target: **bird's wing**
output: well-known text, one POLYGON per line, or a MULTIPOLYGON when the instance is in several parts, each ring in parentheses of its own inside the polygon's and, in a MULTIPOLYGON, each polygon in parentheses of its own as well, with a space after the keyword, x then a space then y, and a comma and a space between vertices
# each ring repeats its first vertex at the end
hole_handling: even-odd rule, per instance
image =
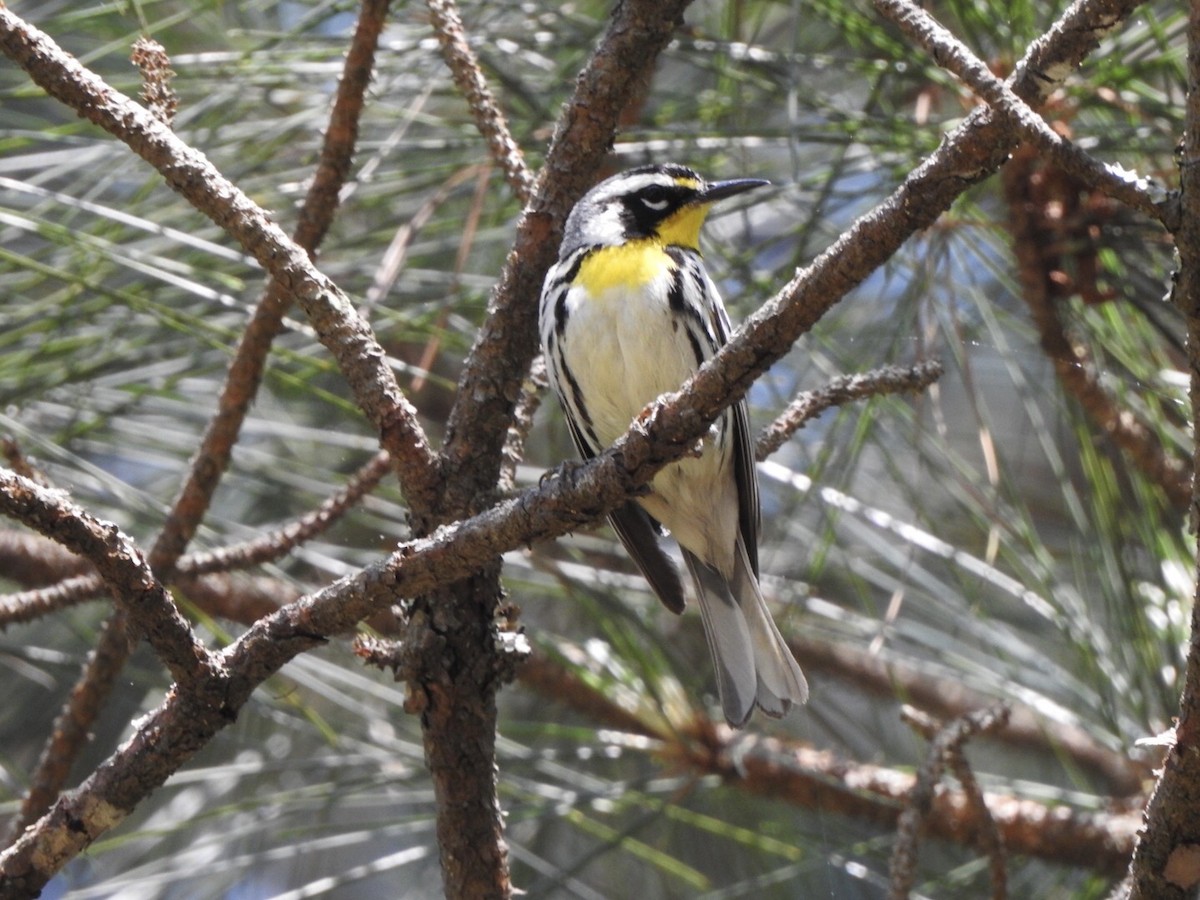
MULTIPOLYGON (((676 566, 664 549, 660 540, 661 526, 634 501, 630 500, 610 514, 609 521, 625 548, 665 607, 676 614, 682 614, 686 605, 686 595, 676 566)), ((575 421, 568 417, 571 434, 581 457, 586 460, 593 458, 596 454, 584 437, 575 421)))
MULTIPOLYGON (((761 510, 755 458, 755 450, 749 426, 748 404, 746 398, 731 406, 729 416, 734 469, 738 490, 739 512, 739 528, 751 568, 756 578, 760 575, 757 544, 761 526, 761 510)), ((712 329, 716 338, 715 351, 728 342, 731 328, 727 314, 722 304, 718 303, 712 313, 712 329)), ((717 298, 717 289, 710 282, 709 289, 717 298)))
POLYGON ((677 567, 664 550, 660 537, 660 526, 636 501, 629 501, 610 514, 609 520, 621 541, 665 607, 673 613, 682 614, 687 600, 677 567))
POLYGON ((757 542, 761 526, 761 511, 758 482, 755 466, 755 452, 749 426, 748 405, 745 399, 732 406, 732 444, 735 476, 737 481, 739 506, 739 526, 750 567, 757 579, 759 573, 757 542))

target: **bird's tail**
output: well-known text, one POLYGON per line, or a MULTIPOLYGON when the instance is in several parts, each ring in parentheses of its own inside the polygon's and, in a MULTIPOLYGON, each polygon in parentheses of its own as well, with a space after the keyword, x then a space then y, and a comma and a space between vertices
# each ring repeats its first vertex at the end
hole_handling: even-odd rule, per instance
POLYGON ((782 717, 795 705, 805 704, 808 697, 808 683, 772 619, 750 565, 743 542, 739 535, 733 577, 727 580, 716 570, 685 550, 684 556, 695 580, 704 627, 717 676, 718 689, 726 720, 734 727, 744 727, 756 705, 771 717, 782 717))

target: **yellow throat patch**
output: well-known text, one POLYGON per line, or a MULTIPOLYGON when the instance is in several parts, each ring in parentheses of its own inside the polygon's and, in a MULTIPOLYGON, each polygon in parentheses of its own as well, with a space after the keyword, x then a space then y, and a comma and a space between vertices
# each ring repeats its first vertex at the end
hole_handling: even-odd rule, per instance
POLYGON ((635 239, 620 245, 602 247, 589 254, 581 264, 576 281, 594 297, 615 288, 635 289, 651 282, 675 267, 674 263, 664 251, 666 246, 678 246, 698 251, 700 229, 710 208, 708 204, 696 204, 683 207, 662 221, 653 237, 635 239))
POLYGON ((700 230, 710 210, 710 204, 698 203, 682 207, 662 221, 657 230, 657 236, 663 244, 679 246, 698 251, 700 230))

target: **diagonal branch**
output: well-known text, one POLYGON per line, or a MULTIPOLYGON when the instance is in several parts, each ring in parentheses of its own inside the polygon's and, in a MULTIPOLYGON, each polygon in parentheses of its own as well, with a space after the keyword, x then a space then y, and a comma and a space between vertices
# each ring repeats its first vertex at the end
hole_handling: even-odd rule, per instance
MULTIPOLYGON (((979 107, 944 139, 941 146, 908 176, 892 195, 858 220, 778 294, 750 317, 717 358, 709 362, 693 380, 698 393, 732 391, 725 403, 741 397, 752 382, 800 336, 870 272, 887 260, 909 236, 931 225, 963 191, 997 171, 1019 140, 1012 123, 989 107, 979 107)), ((1097 43, 1140 5, 1140 0, 1076 0, 1044 36, 1033 43, 1007 83, 1017 96, 1036 106, 1049 95, 1097 43)), ((696 406, 696 415, 714 419, 721 406, 704 404, 696 406)))
POLYGON ((476 121, 477 128, 487 141, 491 157, 500 167, 510 188, 522 203, 529 200, 535 178, 526 164, 520 148, 512 136, 506 120, 486 82, 477 57, 470 47, 456 3, 452 0, 426 0, 433 26, 448 66, 451 70, 456 85, 467 102, 476 121))
POLYGON ((935 62, 958 77, 984 101, 1004 115, 1018 134, 1047 154, 1064 170, 1100 191, 1153 218, 1169 230, 1178 225, 1179 211, 1177 201, 1156 197, 1148 181, 1129 177, 1125 171, 1101 163, 1054 130, 1005 83, 995 76, 981 60, 928 13, 909 0, 874 0, 874 6, 929 52, 935 62))
MULTIPOLYGON (((207 574, 247 568, 284 557, 296 547, 317 537, 335 524, 377 485, 390 468, 390 458, 385 451, 379 451, 356 472, 343 487, 328 497, 315 509, 269 532, 247 541, 212 550, 185 554, 176 563, 169 583, 211 596, 221 585, 204 583, 207 574)), ((0 630, 10 625, 34 620, 93 598, 104 589, 104 582, 96 572, 78 573, 79 558, 68 554, 65 559, 45 560, 47 566, 25 576, 9 571, 9 575, 19 582, 30 584, 58 578, 54 585, 10 594, 0 599, 0 630)), ((16 559, 30 560, 44 554, 44 548, 24 546, 19 535, 9 531, 0 537, 0 564, 16 559)), ((280 604, 276 601, 267 611, 274 611, 280 604)))
POLYGON ((821 388, 799 394, 772 423, 763 429, 756 442, 756 457, 760 462, 771 456, 799 429, 828 408, 846 404, 855 400, 894 393, 922 391, 943 375, 943 366, 938 361, 928 361, 910 367, 886 366, 867 372, 835 378, 821 388))
POLYGON ((97 520, 69 500, 62 492, 45 488, 6 469, 0 469, 0 511, 90 560, 113 595, 117 605, 127 613, 134 627, 142 632, 179 685, 218 678, 220 674, 210 654, 195 637, 166 590, 156 578, 139 550, 115 525, 97 520))
POLYGON ((281 558, 298 546, 326 531, 378 484, 390 467, 390 456, 382 449, 355 472, 346 485, 322 502, 319 507, 282 527, 249 541, 216 550, 191 554, 182 558, 177 568, 180 574, 193 577, 207 573, 245 568, 281 558))
POLYGON ((333 354, 359 405, 379 432, 381 443, 397 463, 407 499, 416 510, 430 505, 438 482, 436 461, 416 414, 385 363, 386 353, 344 293, 314 266, 305 251, 285 235, 267 214, 226 178, 198 151, 187 145, 135 101, 118 92, 59 48, 52 39, 8 10, 0 6, 0 51, 22 67, 47 93, 119 139, 160 172, 169 185, 242 245, 274 278, 282 292, 292 297, 304 310, 322 343, 333 354))

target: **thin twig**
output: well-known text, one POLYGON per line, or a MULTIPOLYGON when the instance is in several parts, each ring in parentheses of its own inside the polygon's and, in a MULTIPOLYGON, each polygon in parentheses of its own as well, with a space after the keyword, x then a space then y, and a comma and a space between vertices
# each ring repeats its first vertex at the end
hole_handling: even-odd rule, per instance
POLYGON ((761 462, 774 453, 799 429, 828 408, 865 398, 905 392, 920 392, 942 376, 944 369, 939 361, 928 361, 908 367, 886 366, 863 373, 834 378, 821 388, 799 394, 777 418, 760 433, 756 445, 756 458, 761 462))
MULTIPOLYGON (((212 596, 216 586, 197 581, 198 576, 247 568, 280 559, 301 545, 314 539, 334 525, 376 486, 389 469, 390 458, 385 451, 379 451, 350 478, 344 487, 329 497, 316 509, 256 539, 214 550, 185 554, 176 564, 172 581, 212 596)), ((104 581, 95 572, 66 577, 53 585, 10 594, 0 599, 0 630, 10 625, 34 620, 93 598, 104 589, 104 581)), ((264 614, 278 609, 280 601, 269 606, 255 605, 264 614)), ((245 615, 239 615, 236 620, 245 621, 245 615)))
POLYGON ((477 234, 480 219, 485 207, 492 168, 491 164, 477 167, 475 187, 464 223, 461 238, 458 242, 451 281, 437 311, 429 337, 418 361, 416 374, 412 382, 412 392, 417 395, 425 386, 425 373, 433 371, 442 343, 442 337, 460 288, 460 283, 477 234))
POLYGON ((1007 852, 998 825, 992 815, 980 786, 960 749, 951 750, 948 762, 960 785, 969 807, 976 811, 980 825, 978 840, 979 849, 988 857, 990 878, 992 889, 992 900, 1006 900, 1008 895, 1007 862, 1007 852))
POLYGON ((31 622, 95 598, 104 591, 104 580, 94 573, 69 576, 50 586, 12 593, 0 599, 0 629, 16 624, 31 622))
POLYGON ((1004 116, 1024 139, 1036 145, 1050 156, 1063 169, 1104 193, 1153 218, 1170 230, 1177 224, 1178 205, 1166 197, 1161 189, 1156 191, 1148 181, 1098 161, 1055 131, 960 41, 925 11, 909 0, 874 0, 875 7, 929 52, 935 62, 958 77, 982 99, 1004 116))
POLYGON ((63 492, 47 489, 6 469, 0 469, 0 510, 29 527, 57 541, 90 561, 113 594, 118 606, 126 611, 134 628, 143 633, 179 684, 219 676, 210 655, 180 614, 169 594, 157 579, 133 542, 114 525, 96 519, 69 500, 63 492))
POLYGON ((381 449, 352 475, 344 487, 329 497, 317 508, 282 527, 253 540, 212 551, 190 554, 180 560, 176 570, 182 575, 193 576, 213 572, 247 568, 284 557, 297 547, 313 539, 327 530, 348 512, 379 483, 389 470, 391 460, 387 452, 381 449))
POLYGON ((498 491, 502 493, 509 491, 515 486, 516 472, 519 464, 525 457, 525 441, 532 426, 537 411, 548 387, 548 380, 544 358, 539 355, 532 363, 529 376, 522 388, 521 396, 514 411, 513 422, 508 431, 508 435, 503 448, 503 461, 497 485, 498 491))
MULTIPOLYGON (((988 856, 991 879, 993 900, 1004 900, 1007 896, 1007 857, 1002 836, 986 802, 983 793, 963 752, 963 745, 968 735, 964 733, 959 740, 943 740, 942 736, 950 730, 959 731, 955 723, 973 714, 967 714, 948 726, 915 707, 906 706, 901 709, 901 718, 935 745, 941 740, 944 757, 959 782, 968 805, 974 811, 979 823, 977 842, 980 848, 988 856)), ((1010 709, 1006 704, 974 713, 985 721, 973 723, 974 733, 1001 730, 1007 723, 1010 709)))
POLYGON ((501 169, 507 182, 517 198, 524 204, 529 200, 534 182, 533 174, 526 165, 522 151, 512 136, 505 118, 486 81, 478 60, 467 39, 461 18, 454 0, 426 0, 433 26, 446 62, 452 73, 455 84, 467 102, 475 119, 476 127, 486 140, 491 157, 501 169))
MULTIPOLYGON (((924 762, 918 771, 916 781, 909 793, 905 808, 900 816, 890 865, 889 900, 907 900, 915 879, 920 831, 932 815, 935 793, 946 761, 972 736, 988 731, 1001 725, 1007 719, 1007 707, 1002 704, 962 716, 943 726, 937 727, 924 762)), ((906 706, 904 716, 907 721, 929 725, 928 717, 906 706)), ((981 796, 982 810, 973 810, 981 828, 984 819, 991 820, 981 796)))
POLYGON ((417 209, 407 220, 397 228, 387 248, 382 255, 365 296, 366 305, 370 308, 383 302, 401 273, 407 260, 408 251, 415 237, 459 186, 478 175, 483 167, 479 165, 470 165, 453 172, 417 209))

